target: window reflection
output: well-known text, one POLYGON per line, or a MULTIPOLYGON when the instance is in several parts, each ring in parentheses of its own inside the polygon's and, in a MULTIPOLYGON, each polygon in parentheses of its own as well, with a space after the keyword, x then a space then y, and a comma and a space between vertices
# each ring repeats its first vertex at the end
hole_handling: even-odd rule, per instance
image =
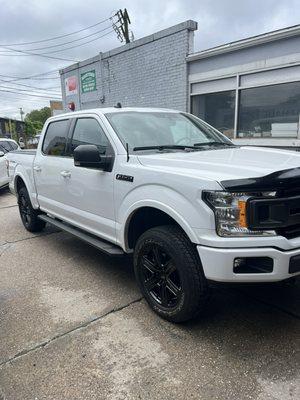
POLYGON ((239 109, 238 132, 238 137, 242 138, 247 137, 296 138, 298 134, 299 125, 300 99, 300 82, 294 82, 292 83, 280 84, 276 85, 246 89, 240 90, 239 109))
POLYGON ((235 90, 228 91, 192 96, 192 113, 210 124, 216 128, 230 138, 233 138, 234 132, 234 121, 235 99, 235 90))

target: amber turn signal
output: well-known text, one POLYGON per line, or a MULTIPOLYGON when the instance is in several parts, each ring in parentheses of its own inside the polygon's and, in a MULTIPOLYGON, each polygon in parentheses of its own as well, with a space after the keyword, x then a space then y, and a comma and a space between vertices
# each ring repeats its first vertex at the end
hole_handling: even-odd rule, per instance
POLYGON ((246 201, 239 200, 238 202, 239 214, 239 223, 240 227, 248 228, 247 227, 246 210, 246 201))

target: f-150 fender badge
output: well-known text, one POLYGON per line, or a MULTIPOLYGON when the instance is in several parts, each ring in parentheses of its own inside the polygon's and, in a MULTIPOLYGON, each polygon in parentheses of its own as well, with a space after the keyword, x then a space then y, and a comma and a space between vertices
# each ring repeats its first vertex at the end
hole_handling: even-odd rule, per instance
POLYGON ((120 174, 117 174, 116 177, 117 180, 127 181, 128 182, 132 182, 134 181, 134 177, 132 176, 120 174))

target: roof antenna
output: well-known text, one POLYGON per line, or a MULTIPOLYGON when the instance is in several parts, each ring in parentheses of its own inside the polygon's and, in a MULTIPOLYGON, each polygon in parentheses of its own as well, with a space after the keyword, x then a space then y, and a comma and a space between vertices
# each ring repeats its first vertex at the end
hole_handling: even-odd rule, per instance
POLYGON ((122 106, 120 102, 116 102, 118 103, 113 107, 118 108, 122 108, 122 106))
POLYGON ((130 158, 129 153, 129 146, 127 142, 126 143, 126 149, 127 157, 127 161, 128 163, 130 158))

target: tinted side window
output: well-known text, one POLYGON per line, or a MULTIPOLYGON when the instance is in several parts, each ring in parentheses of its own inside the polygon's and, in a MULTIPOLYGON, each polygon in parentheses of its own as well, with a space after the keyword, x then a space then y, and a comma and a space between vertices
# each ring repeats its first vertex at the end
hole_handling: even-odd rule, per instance
POLYGON ((4 142, 2 140, 0 143, 0 151, 3 151, 5 154, 7 151, 4 146, 4 142))
POLYGON ((5 153, 11 151, 11 148, 8 141, 1 141, 0 143, 1 147, 5 150, 3 150, 5 153))
POLYGON ((11 146, 12 150, 16 150, 18 147, 18 145, 14 142, 9 142, 10 146, 11 146))
POLYGON ((77 120, 71 144, 71 153, 73 154, 75 148, 80 145, 88 144, 92 144, 97 146, 101 154, 105 154, 107 148, 109 143, 106 137, 104 132, 99 124, 95 119, 91 118, 81 118, 77 120))
POLYGON ((43 153, 47 155, 62 156, 64 155, 66 146, 68 130, 69 120, 60 120, 62 121, 57 121, 50 123, 47 129, 44 140, 42 149, 43 153))

